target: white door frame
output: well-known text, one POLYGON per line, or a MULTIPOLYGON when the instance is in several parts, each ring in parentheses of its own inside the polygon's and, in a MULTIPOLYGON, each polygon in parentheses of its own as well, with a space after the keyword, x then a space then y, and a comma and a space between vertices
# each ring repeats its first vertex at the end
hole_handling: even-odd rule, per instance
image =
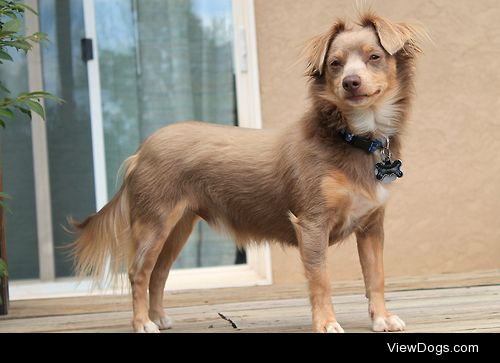
MULTIPOLYGON (((233 7, 236 78, 239 126, 250 128, 261 128, 262 124, 256 32, 255 23, 254 0, 232 0, 233 7)), ((271 252, 268 244, 247 248, 247 264, 242 265, 182 270, 172 270, 167 284, 167 290, 178 290, 265 285, 272 284, 271 252)), ((86 37, 93 40, 94 59, 88 62, 88 72, 91 109, 95 183, 96 187, 96 204, 99 210, 105 205, 108 199, 106 172, 104 135, 103 125, 98 51, 95 19, 94 0, 83 0, 86 31, 86 37)), ((115 290, 108 289, 91 291, 91 280, 78 281, 74 278, 63 278, 52 281, 12 281, 10 287, 11 300, 18 300, 57 297, 111 294, 126 292, 128 283, 123 277, 123 286, 115 290)))
MULTIPOLYGON (((243 127, 259 129, 263 127, 262 118, 262 112, 260 94, 260 78, 258 58, 254 0, 232 0, 233 7, 234 39, 235 59, 237 92, 238 114, 239 125, 243 127)), ((268 244, 247 248, 247 264, 249 268, 260 276, 264 284, 272 284, 272 265, 270 248, 268 244)))
POLYGON ((104 126, 103 119, 100 75, 99 58, 99 52, 96 29, 96 22, 94 0, 83 0, 83 6, 85 29, 85 38, 93 40, 93 59, 87 61, 87 69, 90 107, 93 155, 94 177, 96 205, 96 209, 99 210, 105 206, 109 200, 107 186, 106 167, 104 126))
MULTIPOLYGON (((49 159, 46 124, 42 117, 32 112, 31 128, 32 134, 33 168, 35 186, 35 196, 38 250, 39 270, 39 276, 40 280, 45 282, 54 280, 56 275, 55 268, 55 261, 51 199, 49 165, 49 159)), ((41 54, 41 49, 39 44, 35 44, 27 56, 29 87, 30 92, 34 92, 43 89, 43 74, 41 54)), ((40 27, 37 15, 27 11, 25 21, 27 34, 33 34, 40 31, 40 27)), ((38 0, 27 0, 25 3, 38 13, 38 0)), ((45 107, 45 103, 42 98, 39 102, 45 107)))

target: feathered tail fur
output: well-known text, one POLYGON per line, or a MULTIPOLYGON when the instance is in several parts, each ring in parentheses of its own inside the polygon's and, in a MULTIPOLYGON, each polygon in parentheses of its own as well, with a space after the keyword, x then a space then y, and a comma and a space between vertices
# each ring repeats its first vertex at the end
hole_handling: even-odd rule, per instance
POLYGON ((79 277, 91 276, 95 286, 118 283, 116 278, 128 268, 131 244, 130 219, 130 213, 127 186, 127 181, 136 166, 137 155, 134 155, 125 161, 121 169, 124 173, 124 181, 121 188, 111 201, 98 212, 92 215, 80 224, 70 220, 70 224, 80 236, 70 247, 74 258, 74 270, 79 277))

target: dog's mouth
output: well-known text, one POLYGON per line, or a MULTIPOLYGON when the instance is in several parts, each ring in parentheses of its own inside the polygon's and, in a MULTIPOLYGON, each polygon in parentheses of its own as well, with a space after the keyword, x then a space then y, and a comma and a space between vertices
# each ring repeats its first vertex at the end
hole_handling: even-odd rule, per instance
POLYGON ((354 103, 362 103, 380 94, 381 92, 381 90, 377 90, 375 93, 371 94, 352 94, 346 97, 346 101, 347 100, 354 103))

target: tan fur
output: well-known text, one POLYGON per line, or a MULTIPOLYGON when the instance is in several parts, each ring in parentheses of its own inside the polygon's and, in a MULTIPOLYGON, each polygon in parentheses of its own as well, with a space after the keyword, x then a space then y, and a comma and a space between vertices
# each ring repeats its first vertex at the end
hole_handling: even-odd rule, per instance
POLYGON ((398 51, 403 50, 413 55, 422 51, 419 45, 418 41, 423 39, 430 40, 428 33, 420 26, 404 23, 393 23, 370 12, 366 12, 361 18, 360 24, 365 27, 371 25, 374 27, 382 45, 389 54, 392 55, 396 54, 398 51))
MULTIPOLYGON (((180 201, 169 211, 163 214, 164 221, 161 225, 153 224, 136 220, 132 225, 132 233, 136 242, 135 249, 135 258, 129 270, 129 276, 132 288, 132 293, 134 312, 133 324, 135 331, 140 332, 152 323, 147 306, 147 291, 150 284, 150 278, 165 244, 185 214, 187 206, 185 201, 180 201)), ((158 293, 156 290, 151 290, 149 294, 158 293)), ((175 245, 170 247, 175 249, 175 245)))
POLYGON ((315 37, 308 42, 303 52, 302 57, 307 59, 308 63, 306 71, 306 75, 309 76, 319 75, 323 74, 324 65, 331 42, 336 35, 345 30, 345 21, 339 20, 325 33, 315 37))
POLYGON ((162 329, 167 329, 172 326, 163 322, 168 319, 163 309, 163 299, 165 286, 169 273, 171 267, 187 241, 199 217, 190 211, 186 211, 175 227, 164 244, 151 275, 149 285, 150 299, 149 316, 154 323, 162 329))
POLYGON ((400 158, 401 137, 408 114, 413 90, 414 59, 419 50, 417 34, 411 26, 391 23, 369 13, 360 20, 361 27, 351 26, 339 19, 327 32, 311 41, 306 49, 307 73, 310 78, 311 107, 302 119, 274 130, 252 130, 193 122, 172 125, 154 133, 127 162, 122 189, 105 208, 80 225, 81 237, 75 242, 76 270, 101 279, 107 257, 112 259, 114 273, 127 261, 133 296, 134 312, 133 327, 138 332, 156 331, 171 326, 162 308, 164 286, 170 269, 198 219, 203 219, 214 227, 224 229, 241 245, 270 241, 299 247, 309 285, 313 317, 313 330, 320 332, 343 332, 334 314, 327 270, 327 248, 356 232, 374 330, 400 330, 404 323, 386 311, 384 302, 382 253, 383 237, 383 214, 388 192, 374 178, 374 165, 381 160, 380 153, 370 154, 345 143, 338 134, 340 130, 351 130, 363 136, 390 140, 394 158, 400 158), (342 87, 343 79, 350 75, 359 76, 362 83, 357 100, 342 87), (373 53, 379 54, 381 59, 370 59, 373 53), (150 296, 149 309, 147 299, 148 285, 150 296), (339 64, 331 63, 338 58, 339 64))
POLYGON ((304 264, 306 277, 310 282, 309 286, 310 294, 310 300, 313 316, 313 331, 326 333, 330 325, 336 323, 336 319, 331 300, 331 287, 328 275, 324 263, 325 261, 323 252, 327 246, 321 246, 321 240, 325 241, 324 237, 313 240, 308 240, 308 233, 304 232, 303 228, 308 228, 309 223, 305 222, 303 226, 300 219, 290 212, 289 217, 297 236, 299 250, 304 264))

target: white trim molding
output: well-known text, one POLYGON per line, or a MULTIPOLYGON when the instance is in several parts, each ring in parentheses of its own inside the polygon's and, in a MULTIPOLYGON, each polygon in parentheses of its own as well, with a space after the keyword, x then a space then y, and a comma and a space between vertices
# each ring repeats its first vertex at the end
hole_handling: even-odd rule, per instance
MULTIPOLYGON (((236 81, 238 106, 238 118, 240 127, 253 128, 261 129, 263 125, 262 121, 261 102, 258 55, 254 0, 232 0, 234 25, 234 41, 236 81)), ((251 270, 255 271, 267 284, 272 284, 272 270, 271 251, 268 243, 247 248, 247 264, 251 270)))
POLYGON ((260 86, 257 45, 256 26, 255 19, 254 0, 233 0, 234 35, 235 53, 236 51, 235 59, 238 106, 238 117, 240 126, 250 128, 262 128, 262 119, 260 95, 260 86))
MULTIPOLYGON (((39 276, 41 281, 53 281, 55 278, 55 263, 53 233, 53 227, 51 203, 51 196, 49 170, 49 159, 46 124, 42 117, 33 112, 31 121, 34 177, 35 185, 36 211, 39 270, 39 276)), ((40 44, 34 44, 33 49, 27 54, 29 86, 30 92, 40 91, 43 90, 43 75, 40 44)), ((26 34, 33 34, 40 31, 39 19, 36 15, 28 11, 26 14, 26 34)), ((38 13, 38 0, 27 0, 25 3, 38 13)), ((40 102, 45 109, 43 98, 40 102)))
POLYGON ((83 0, 83 6, 86 38, 92 40, 93 48, 93 59, 87 61, 88 83, 90 103, 91 124, 93 152, 94 174, 96 209, 99 210, 107 204, 108 200, 108 195, 106 171, 105 142, 102 107, 101 89, 98 46, 98 42, 96 30, 96 24, 94 0, 83 0))
MULTIPOLYGON (((231 266, 176 270, 171 271, 169 278, 166 285, 166 291, 173 291, 196 290, 218 288, 244 287, 270 285, 269 281, 247 265, 238 265, 236 266, 231 266)), ((75 278, 62 278, 52 282, 41 282, 37 280, 14 281, 10 283, 10 301, 56 298, 113 295, 128 295, 130 292, 130 286, 127 275, 122 275, 117 286, 113 288, 102 289, 94 288, 91 279, 84 279, 80 281, 75 278)))

